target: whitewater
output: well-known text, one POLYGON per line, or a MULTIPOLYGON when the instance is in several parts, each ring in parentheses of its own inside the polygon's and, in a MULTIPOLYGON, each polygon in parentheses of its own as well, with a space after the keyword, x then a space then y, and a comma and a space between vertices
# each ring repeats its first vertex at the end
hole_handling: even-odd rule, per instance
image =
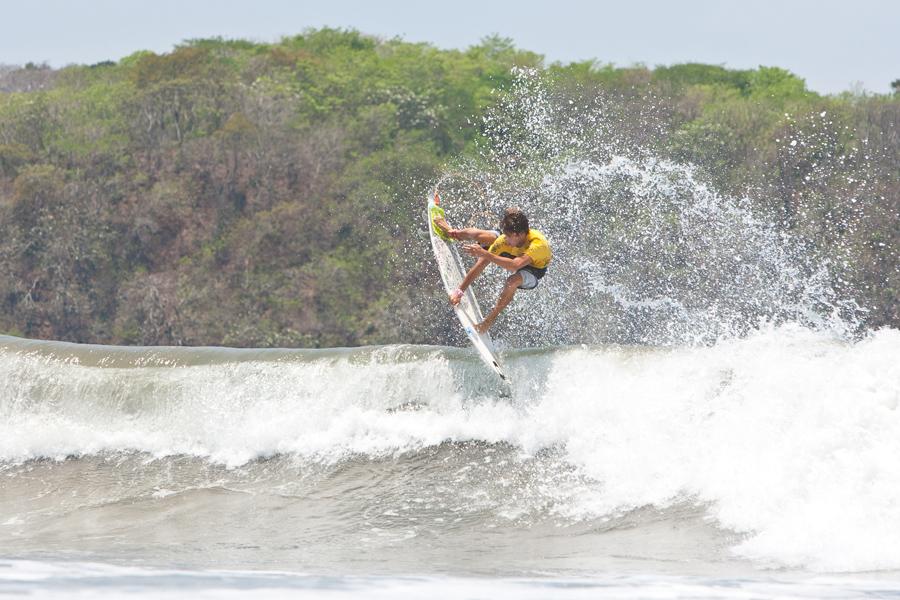
POLYGON ((514 386, 512 397, 500 397, 493 378, 467 349, 407 345, 329 350, 245 350, 214 348, 119 348, 1 338, 0 345, 0 542, 4 556, 24 560, 52 557, 114 564, 129 559, 170 567, 212 568, 217 566, 326 573, 585 577, 595 573, 740 576, 772 570, 803 573, 900 572, 900 413, 900 332, 882 329, 854 342, 791 325, 703 348, 575 347, 507 351, 505 357, 514 386))

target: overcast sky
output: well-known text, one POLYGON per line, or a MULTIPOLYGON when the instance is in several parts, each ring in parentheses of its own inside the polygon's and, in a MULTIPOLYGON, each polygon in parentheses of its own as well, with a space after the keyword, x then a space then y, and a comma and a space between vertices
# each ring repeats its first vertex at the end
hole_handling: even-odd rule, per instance
POLYGON ((878 93, 890 92, 890 82, 900 78, 900 0, 698 0, 538 1, 444 0, 439 1, 355 0, 0 0, 0 63, 47 62, 53 66, 115 60, 142 49, 164 52, 185 39, 216 36, 271 41, 316 26, 355 28, 365 33, 433 44, 442 48, 466 48, 493 32, 513 39, 518 47, 543 54, 549 62, 594 59, 622 66, 641 63, 651 66, 691 61, 719 64, 732 68, 754 68, 760 65, 784 67, 805 79, 809 88, 827 94, 860 87, 878 93))

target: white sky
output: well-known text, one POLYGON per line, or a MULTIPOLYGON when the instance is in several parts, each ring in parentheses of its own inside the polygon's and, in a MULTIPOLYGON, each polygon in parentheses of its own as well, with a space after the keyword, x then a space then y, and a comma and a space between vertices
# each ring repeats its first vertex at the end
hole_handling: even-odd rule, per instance
POLYGON ((543 54, 549 62, 595 59, 623 66, 640 62, 650 66, 692 61, 724 65, 731 68, 754 68, 760 65, 783 67, 806 79, 808 87, 823 93, 835 93, 857 87, 880 93, 890 92, 890 82, 900 78, 900 0, 623 0, 613 1, 457 0, 305 0, 0 0, 0 63, 47 62, 54 66, 115 60, 142 49, 164 52, 185 39, 218 36, 270 42, 314 26, 351 27, 370 34, 436 44, 440 48, 464 48, 493 33, 512 38, 518 47, 543 54))

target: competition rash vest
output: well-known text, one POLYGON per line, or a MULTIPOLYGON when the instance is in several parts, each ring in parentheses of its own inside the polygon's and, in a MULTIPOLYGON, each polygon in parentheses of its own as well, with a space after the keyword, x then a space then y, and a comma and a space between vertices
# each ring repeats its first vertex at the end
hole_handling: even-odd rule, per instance
POLYGON ((501 234, 488 249, 490 253, 511 258, 516 258, 526 254, 531 257, 532 261, 530 266, 541 270, 546 269, 552 258, 552 252, 549 243, 542 233, 534 229, 529 229, 525 244, 520 247, 510 245, 506 241, 506 236, 501 234))

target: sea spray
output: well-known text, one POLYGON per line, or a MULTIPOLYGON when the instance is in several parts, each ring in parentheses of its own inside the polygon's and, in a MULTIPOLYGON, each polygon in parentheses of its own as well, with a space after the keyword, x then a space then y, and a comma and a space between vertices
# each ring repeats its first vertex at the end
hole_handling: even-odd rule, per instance
MULTIPOLYGON (((610 102, 599 99, 576 102, 553 92, 551 86, 532 71, 520 71, 513 87, 485 117, 478 157, 451 167, 438 183, 448 212, 458 226, 495 227, 505 206, 519 206, 529 214, 532 225, 550 237, 555 257, 548 276, 534 292, 520 293, 494 331, 510 346, 586 343, 637 343, 653 345, 708 344, 720 339, 744 335, 764 324, 794 323, 847 336, 859 329, 860 308, 834 291, 828 262, 810 251, 810 246, 756 212, 749 197, 733 197, 719 193, 700 177, 695 166, 674 162, 634 143, 636 133, 624 130, 610 102)), ((493 304, 504 273, 491 268, 478 288, 484 303, 493 304)), ((652 135, 666 135, 658 121, 647 115, 652 135)))

